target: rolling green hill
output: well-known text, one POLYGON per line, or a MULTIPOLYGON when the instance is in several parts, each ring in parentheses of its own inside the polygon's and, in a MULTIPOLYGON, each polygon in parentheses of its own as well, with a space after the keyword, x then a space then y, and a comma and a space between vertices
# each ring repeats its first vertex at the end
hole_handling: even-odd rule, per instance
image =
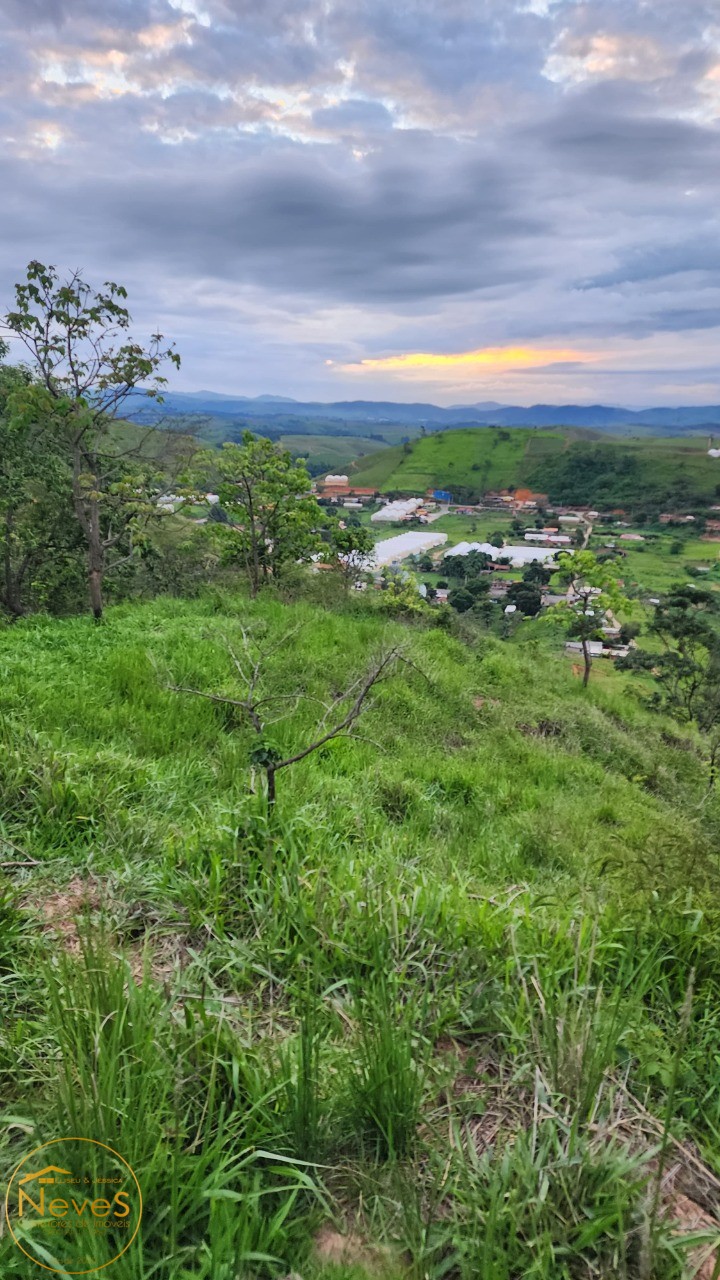
POLYGON ((461 499, 481 495, 488 490, 523 486, 549 495, 551 501, 626 505, 630 507, 710 504, 720 490, 720 461, 708 457, 705 439, 649 438, 630 440, 609 439, 586 432, 499 428, 468 428, 427 435, 409 444, 384 450, 352 470, 358 484, 375 485, 383 492, 423 493, 429 488, 448 489, 461 499))
POLYGON ((203 441, 189 433, 138 424, 118 418, 109 425, 107 435, 109 449, 126 456, 138 456, 148 461, 153 460, 164 466, 172 466, 204 447, 203 441))
POLYGON ((460 486, 481 492, 525 483, 526 476, 548 457, 558 457, 567 446, 568 437, 560 432, 541 432, 530 429, 467 428, 441 432, 423 437, 406 446, 397 446, 383 451, 353 470, 353 479, 364 485, 376 484, 382 491, 424 492, 429 487, 449 489, 460 486))
POLYGON ((357 460, 361 463, 363 459, 385 448, 383 441, 360 436, 305 435, 289 434, 280 436, 280 443, 295 455, 305 457, 311 475, 317 475, 330 471, 347 470, 351 464, 357 460))

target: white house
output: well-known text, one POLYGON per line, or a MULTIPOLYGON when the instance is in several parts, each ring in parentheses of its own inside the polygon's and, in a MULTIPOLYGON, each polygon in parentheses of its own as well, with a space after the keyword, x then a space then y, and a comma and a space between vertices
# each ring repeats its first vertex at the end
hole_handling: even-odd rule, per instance
POLYGON ((554 534, 541 531, 529 531, 524 534, 525 541, 538 543, 548 545, 571 545, 571 539, 569 535, 565 534, 554 534))

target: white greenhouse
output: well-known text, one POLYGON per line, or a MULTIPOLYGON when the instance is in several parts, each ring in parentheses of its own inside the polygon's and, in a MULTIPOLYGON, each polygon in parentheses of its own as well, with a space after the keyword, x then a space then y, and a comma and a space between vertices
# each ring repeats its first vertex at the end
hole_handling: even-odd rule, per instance
POLYGON ((495 547, 488 543, 480 543, 463 541, 443 553, 445 557, 456 555, 466 555, 473 551, 483 553, 491 557, 496 561, 501 558, 509 560, 512 567, 518 567, 535 562, 543 563, 554 560, 556 553, 554 549, 527 545, 515 546, 495 547))
POLYGON ((447 540, 448 534, 440 532, 433 532, 429 529, 404 533, 376 542, 374 556, 370 556, 370 562, 378 567, 382 567, 402 560, 411 555, 420 554, 433 548, 443 545, 447 540))

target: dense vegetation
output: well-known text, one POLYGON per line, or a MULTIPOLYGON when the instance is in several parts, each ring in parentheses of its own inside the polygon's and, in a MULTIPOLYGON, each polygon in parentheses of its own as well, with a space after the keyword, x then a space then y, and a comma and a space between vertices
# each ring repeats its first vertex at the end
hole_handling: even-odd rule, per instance
MULTIPOLYGON (((145 346, 130 335, 131 322, 124 287, 110 281, 95 291, 77 271, 64 281, 55 269, 33 260, 28 266, 26 282, 16 285, 15 309, 5 315, 5 327, 26 349, 28 364, 0 364, 0 609, 13 619, 44 606, 57 613, 78 608, 79 584, 84 581, 95 621, 101 621, 106 600, 161 586, 192 587, 199 571, 207 579, 211 562, 244 568, 253 594, 271 578, 277 582, 283 568, 316 553, 340 570, 342 554, 362 552, 370 542, 365 531, 342 530, 309 493, 309 476, 303 462, 278 445, 244 431, 238 444, 226 441, 222 449, 198 454, 196 441, 177 432, 121 422, 120 412, 139 399, 158 409, 167 380, 161 369, 180 365, 179 353, 156 332, 145 346), (209 521, 214 538, 196 538, 197 522, 209 521), (165 516, 172 516, 182 507, 176 526, 159 530, 165 516), (219 486, 222 508, 207 486, 219 486)), ((8 353, 8 345, 0 340, 0 362, 8 353)))
POLYGON ((720 474, 716 461, 707 456, 705 439, 657 439, 624 441, 584 438, 576 431, 477 428, 439 432, 379 453, 356 467, 352 474, 358 484, 375 484, 383 492, 424 492, 430 488, 449 489, 459 501, 479 498, 487 490, 525 487, 548 495, 550 501, 625 508, 634 513, 705 507, 717 500, 720 474))

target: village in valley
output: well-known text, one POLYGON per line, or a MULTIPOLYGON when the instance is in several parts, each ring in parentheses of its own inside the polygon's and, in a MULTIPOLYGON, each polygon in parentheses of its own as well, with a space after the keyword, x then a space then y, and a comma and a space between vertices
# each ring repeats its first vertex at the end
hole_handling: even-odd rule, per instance
MULTIPOLYGON (((374 539, 374 548, 359 564, 354 589, 383 591, 393 582, 414 585, 427 604, 483 613, 486 622, 499 622, 505 635, 523 619, 553 610, 584 613, 593 618, 592 638, 567 638, 565 652, 595 658, 626 658, 640 626, 617 617, 599 586, 581 585, 561 573, 561 555, 592 549, 598 562, 612 564, 618 589, 637 604, 632 616, 640 617, 659 602, 666 575, 677 577, 677 556, 688 551, 699 553, 703 561, 683 567, 694 580, 720 578, 720 503, 702 517, 686 511, 660 513, 652 524, 634 521, 623 507, 603 511, 581 504, 552 503, 547 494, 520 487, 485 492, 476 502, 456 501, 451 491, 432 488, 417 496, 384 494, 371 486, 354 485, 351 474, 329 474, 312 485, 319 502, 337 513, 341 526, 366 525, 374 539), (592 610, 593 599, 602 599, 603 605, 592 610)), ((320 557, 315 567, 319 573, 328 567, 320 557)))

